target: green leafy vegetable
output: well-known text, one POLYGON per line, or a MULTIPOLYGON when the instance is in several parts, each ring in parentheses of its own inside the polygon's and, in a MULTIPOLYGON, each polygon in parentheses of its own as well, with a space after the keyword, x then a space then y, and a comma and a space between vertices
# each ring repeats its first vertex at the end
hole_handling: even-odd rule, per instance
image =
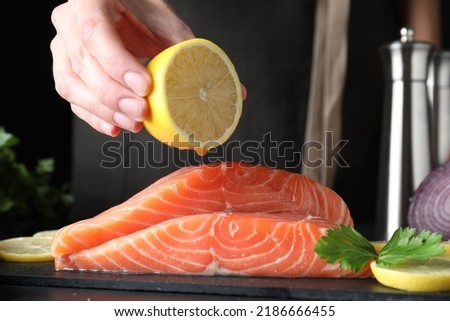
POLYGON ((445 252, 444 247, 440 245, 442 238, 442 234, 438 233, 433 233, 424 229, 420 233, 416 234, 416 229, 408 227, 401 229, 397 229, 387 244, 383 248, 379 254, 377 260, 377 264, 388 266, 397 265, 409 260, 426 260, 429 258, 441 255, 445 252))
POLYGON ((318 255, 328 263, 332 263, 339 262, 342 269, 349 269, 353 271, 359 271, 369 262, 376 259, 378 264, 389 266, 397 265, 410 260, 424 260, 441 255, 445 252, 445 248, 440 244, 442 240, 442 234, 432 232, 424 230, 416 235, 416 229, 408 227, 397 229, 390 239, 378 254, 372 244, 362 235, 351 226, 341 225, 337 228, 332 228, 328 230, 327 234, 319 239, 315 246, 315 250, 318 255))
POLYGON ((62 186, 55 186, 52 181, 52 175, 54 171, 54 160, 50 158, 39 160, 34 169, 29 169, 25 164, 21 163, 16 160, 16 152, 12 149, 20 143, 20 140, 12 134, 5 131, 3 127, 0 127, 0 176, 1 180, 0 189, 0 227, 4 230, 0 230, 0 236, 11 236, 7 233, 18 234, 32 233, 33 229, 49 229, 58 227, 67 213, 73 202, 67 183, 62 186))
POLYGON ((329 229, 327 235, 322 237, 315 245, 315 251, 328 263, 334 263, 339 260, 341 269, 349 269, 353 271, 358 271, 370 260, 376 258, 377 254, 372 244, 351 226, 341 225, 336 229, 329 229))

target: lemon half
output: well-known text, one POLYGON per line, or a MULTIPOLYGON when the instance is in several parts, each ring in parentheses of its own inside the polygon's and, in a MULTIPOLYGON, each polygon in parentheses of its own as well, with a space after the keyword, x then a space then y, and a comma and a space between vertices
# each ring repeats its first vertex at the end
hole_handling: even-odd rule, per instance
POLYGON ((152 78, 152 89, 148 96, 150 111, 148 119, 144 120, 145 127, 151 135, 160 141, 174 147, 182 149, 194 149, 200 154, 205 154, 209 149, 223 144, 232 134, 236 128, 242 113, 242 93, 241 84, 235 68, 230 59, 221 48, 209 40, 198 38, 194 38, 174 45, 161 52, 148 63, 147 67, 152 78))

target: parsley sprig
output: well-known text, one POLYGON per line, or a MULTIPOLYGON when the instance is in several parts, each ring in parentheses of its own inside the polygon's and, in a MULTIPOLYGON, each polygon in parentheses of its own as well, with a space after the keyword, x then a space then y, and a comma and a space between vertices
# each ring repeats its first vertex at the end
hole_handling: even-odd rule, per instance
POLYGON ((348 269, 356 272, 360 270, 370 261, 376 260, 377 264, 385 266, 391 266, 400 264, 410 260, 426 260, 430 258, 444 254, 445 248, 440 244, 442 241, 442 234, 425 230, 421 231, 417 233, 415 228, 407 227, 397 229, 389 240, 379 253, 377 253, 372 243, 352 227, 344 225, 338 227, 329 229, 326 234, 319 239, 315 246, 315 250, 318 255, 328 263, 332 263, 339 262, 342 269, 348 269))
POLYGON ((56 228, 62 224, 64 216, 70 209, 73 203, 73 197, 70 192, 68 183, 58 187, 53 181, 54 165, 54 158, 39 159, 34 169, 30 168, 24 163, 17 160, 15 148, 21 143, 20 139, 0 126, 0 239, 15 236, 29 235, 39 230, 56 228))

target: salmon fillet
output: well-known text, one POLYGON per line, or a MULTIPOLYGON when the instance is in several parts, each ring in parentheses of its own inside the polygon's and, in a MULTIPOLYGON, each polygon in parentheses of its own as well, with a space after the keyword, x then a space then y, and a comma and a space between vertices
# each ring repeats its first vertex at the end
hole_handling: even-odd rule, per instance
POLYGON ((142 230, 170 219, 192 215, 219 212, 234 212, 261 213, 284 216, 288 214, 295 215, 296 220, 321 220, 334 224, 352 225, 353 222, 346 204, 334 191, 314 181, 303 175, 283 170, 237 162, 221 162, 211 164, 182 168, 164 177, 122 203, 107 210, 94 217, 68 225, 60 229, 55 236, 51 248, 52 254, 56 258, 96 247, 111 240, 124 240, 120 238, 142 230))
POLYGON ((314 246, 320 237, 325 234, 328 228, 337 225, 328 222, 313 219, 301 220, 293 213, 268 214, 264 213, 210 213, 184 216, 168 220, 133 233, 110 240, 98 246, 67 255, 57 257, 55 263, 56 269, 61 270, 96 271, 122 273, 150 273, 204 275, 224 275, 286 277, 367 277, 370 273, 368 267, 357 273, 343 270, 336 264, 328 264, 315 253, 314 246))

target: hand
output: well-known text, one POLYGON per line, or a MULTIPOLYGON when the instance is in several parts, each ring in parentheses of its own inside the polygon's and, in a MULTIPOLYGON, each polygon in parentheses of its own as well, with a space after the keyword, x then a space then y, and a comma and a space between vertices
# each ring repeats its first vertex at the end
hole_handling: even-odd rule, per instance
POLYGON ((165 48, 180 41, 194 37, 190 28, 183 23, 163 0, 70 0, 53 10, 51 19, 57 33, 51 43, 51 50, 53 57, 53 73, 56 90, 60 96, 70 102, 73 113, 98 131, 111 136, 117 136, 122 128, 137 133, 142 127, 142 121, 148 114, 148 104, 145 98, 151 86, 151 80, 144 64, 165 48))

